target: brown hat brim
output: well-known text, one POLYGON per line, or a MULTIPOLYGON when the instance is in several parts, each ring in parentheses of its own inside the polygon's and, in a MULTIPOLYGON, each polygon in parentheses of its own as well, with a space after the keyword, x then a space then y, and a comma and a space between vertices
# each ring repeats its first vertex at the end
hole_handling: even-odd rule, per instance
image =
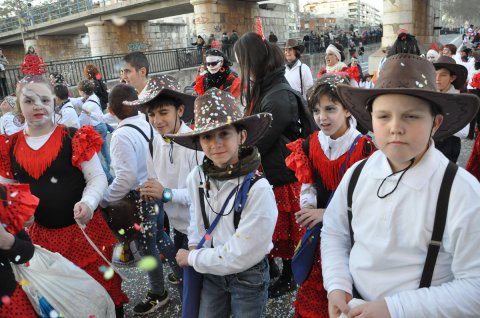
POLYGON ((187 94, 177 91, 169 89, 162 89, 156 95, 151 98, 146 99, 142 100, 128 101, 123 102, 123 104, 131 106, 137 106, 141 111, 145 111, 145 108, 150 105, 155 103, 155 101, 162 97, 169 97, 180 100, 184 106, 185 109, 183 114, 182 119, 185 123, 189 123, 193 122, 194 118, 194 103, 197 96, 187 94))
POLYGON ((468 70, 464 66, 460 64, 444 63, 433 63, 434 66, 436 70, 443 68, 447 69, 448 70, 456 76, 456 78, 452 83, 453 86, 457 89, 461 89, 465 84, 467 80, 468 74, 468 70))
POLYGON ((432 103, 440 108, 444 117, 442 124, 435 134, 435 138, 443 139, 452 135, 464 128, 476 115, 480 104, 480 100, 476 95, 470 94, 451 94, 412 88, 401 88, 371 89, 356 88, 348 85, 340 84, 337 88, 338 95, 343 103, 349 110, 360 124, 370 131, 373 131, 371 113, 367 111, 367 107, 377 96, 388 94, 399 94, 417 97, 432 103))
POLYGON ((269 128, 272 120, 271 114, 267 113, 261 113, 243 118, 230 123, 219 123, 216 125, 201 129, 196 129, 190 132, 181 134, 168 134, 164 136, 167 138, 171 138, 176 143, 190 149, 201 150, 198 141, 198 137, 202 134, 226 127, 234 124, 243 126, 247 132, 247 138, 244 145, 253 145, 262 138, 267 129, 269 128))

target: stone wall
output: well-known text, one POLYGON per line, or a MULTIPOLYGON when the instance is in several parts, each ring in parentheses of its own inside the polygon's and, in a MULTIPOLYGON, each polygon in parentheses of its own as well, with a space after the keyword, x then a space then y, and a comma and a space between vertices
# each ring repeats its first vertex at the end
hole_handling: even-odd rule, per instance
POLYGON ((145 41, 148 45, 148 50, 160 50, 187 47, 188 43, 187 39, 189 39, 187 32, 187 28, 186 24, 182 23, 159 23, 147 22, 145 29, 145 41))

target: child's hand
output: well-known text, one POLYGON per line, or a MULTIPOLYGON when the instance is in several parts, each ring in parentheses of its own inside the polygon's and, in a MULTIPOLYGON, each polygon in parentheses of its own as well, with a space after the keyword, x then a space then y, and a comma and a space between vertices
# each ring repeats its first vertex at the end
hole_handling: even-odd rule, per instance
POLYGON ((93 216, 93 212, 85 203, 81 202, 77 202, 74 207, 74 218, 81 224, 85 224, 89 222, 92 218, 93 216))
POLYGON ((328 303, 329 317, 333 318, 339 317, 342 313, 349 314, 350 308, 349 310, 348 302, 352 299, 351 295, 342 290, 333 290, 328 296, 328 303))
POLYGON ((160 199, 162 199, 163 195, 164 187, 155 179, 149 178, 143 185, 139 190, 140 193, 142 197, 147 198, 147 200, 160 199))
POLYGON ((380 318, 389 318, 391 317, 385 300, 376 301, 368 302, 362 305, 353 308, 349 311, 348 316, 350 318, 358 317, 373 318, 379 317, 380 318))
POLYGON ((304 227, 308 229, 323 221, 323 217, 324 215, 325 209, 317 209, 303 208, 303 209, 295 213, 296 222, 298 223, 300 227, 304 227))
POLYGON ((188 256, 190 252, 190 251, 185 249, 181 249, 177 251, 176 258, 177 264, 181 267, 185 267, 189 266, 188 261, 188 256))

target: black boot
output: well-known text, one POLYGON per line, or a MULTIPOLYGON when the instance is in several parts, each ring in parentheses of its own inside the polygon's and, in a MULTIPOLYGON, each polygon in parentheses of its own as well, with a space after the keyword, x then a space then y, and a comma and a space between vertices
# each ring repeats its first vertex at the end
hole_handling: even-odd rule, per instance
POLYGON ((270 280, 271 280, 280 276, 280 271, 277 264, 276 263, 273 257, 268 257, 269 267, 270 280))
POLYGON ((119 305, 115 306, 115 308, 116 318, 124 318, 124 309, 123 305, 119 305))
POLYGON ((269 287, 269 298, 276 298, 284 295, 296 289, 297 287, 295 281, 294 283, 291 267, 291 260, 286 260, 282 260, 283 264, 282 274, 278 280, 274 284, 269 287))

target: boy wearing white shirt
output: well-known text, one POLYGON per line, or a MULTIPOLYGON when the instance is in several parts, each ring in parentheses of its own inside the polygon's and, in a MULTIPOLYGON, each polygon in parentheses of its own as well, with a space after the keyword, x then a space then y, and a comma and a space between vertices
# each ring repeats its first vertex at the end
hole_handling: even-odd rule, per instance
POLYGON ((68 93, 68 87, 62 84, 58 84, 53 89, 55 97, 55 103, 57 106, 57 111, 55 119, 58 124, 62 124, 68 127, 73 127, 78 129, 81 128, 79 118, 72 103, 69 98, 68 93))
MULTIPOLYGON (((263 113, 243 118, 233 95, 213 87, 195 100, 195 129, 189 132, 165 135, 181 145, 196 150, 201 148, 205 154, 204 162, 190 173, 187 180, 188 191, 192 200, 190 225, 188 231, 189 246, 190 250, 180 249, 176 257, 178 264, 183 267, 191 266, 198 272, 204 274, 198 313, 198 317, 245 317, 260 317, 264 314, 267 298, 269 279, 269 266, 266 256, 273 247, 272 238, 278 213, 272 188, 266 179, 254 177, 261 162, 257 148, 252 145, 261 138, 271 124, 271 114, 263 113), (203 237, 206 242, 201 246, 197 246, 203 237), (247 199, 239 205, 237 199, 247 199), (244 188, 244 182, 251 184, 244 188)), ((184 305, 191 305, 184 299, 184 305)))
MULTIPOLYGON (((112 166, 115 173, 115 178, 105 193, 100 206, 104 207, 123 198, 130 192, 139 189, 147 180, 147 156, 151 156, 149 146, 150 142, 153 137, 153 129, 146 120, 144 114, 139 113, 136 106, 125 105, 124 101, 136 101, 138 97, 134 87, 124 84, 117 84, 111 91, 109 97, 109 109, 120 121, 117 129, 113 132, 111 142, 112 166)), ((138 240, 143 256, 150 256, 155 259, 157 266, 148 272, 149 283, 150 287, 145 299, 133 308, 134 314, 147 314, 167 304, 169 300, 168 293, 164 285, 163 265, 160 259, 160 249, 167 259, 171 260, 170 265, 175 265, 174 259, 175 253, 174 248, 163 230, 164 213, 160 203, 145 198, 142 202, 142 231, 138 240)))
POLYGON ((2 114, 0 121, 0 134, 11 135, 23 129, 23 125, 15 123, 15 116, 13 112, 16 102, 16 96, 6 96, 4 100, 1 102, 0 107, 2 114))
POLYGON ((321 240, 322 267, 325 287, 328 293, 330 317, 336 317, 342 313, 352 317, 478 317, 480 301, 477 296, 480 283, 480 257, 478 253, 480 220, 480 186, 477 180, 463 169, 458 168, 434 147, 433 136, 441 138, 451 135, 463 128, 475 115, 480 103, 478 97, 470 94, 448 94, 435 91, 435 70, 432 64, 419 56, 408 54, 398 54, 387 58, 375 89, 366 90, 339 85, 337 91, 342 101, 359 122, 373 132, 378 151, 361 164, 357 164, 347 171, 325 212, 321 240), (351 308, 347 305, 355 291, 368 303, 351 308), (435 230, 442 212, 446 220, 443 232, 435 230), (359 173, 357 185, 352 192, 348 189, 354 174, 359 173), (439 196, 441 186, 452 186, 448 195, 439 196), (347 197, 352 197, 351 210, 347 206, 347 197), (430 258, 432 251, 438 251, 438 256, 430 258), (432 237, 432 233, 439 234, 439 238, 432 237), (453 179, 443 178, 453 175, 453 179))
MULTIPOLYGON (((167 75, 160 75, 159 77, 153 78, 149 81, 147 91, 150 93, 143 98, 133 102, 125 102, 129 105, 137 106, 148 115, 150 124, 157 130, 153 143, 153 156, 147 156, 148 179, 140 189, 140 195, 164 201, 164 209, 174 229, 175 252, 182 248, 188 248, 187 229, 190 221, 189 206, 191 202, 186 183, 188 174, 203 160, 203 153, 184 147, 162 136, 166 134, 184 133, 192 131, 181 119, 193 115, 193 104, 195 100, 195 96, 180 93, 180 85, 176 79, 167 75)), ((172 273, 167 277, 171 283, 179 284, 181 278, 172 273)))

